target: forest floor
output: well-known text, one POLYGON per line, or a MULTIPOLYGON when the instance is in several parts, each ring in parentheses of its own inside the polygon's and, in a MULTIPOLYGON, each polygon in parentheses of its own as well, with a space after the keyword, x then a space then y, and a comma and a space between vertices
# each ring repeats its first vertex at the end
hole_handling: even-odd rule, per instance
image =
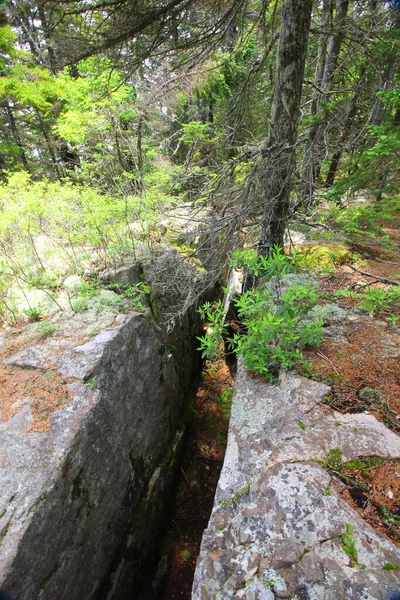
MULTIPOLYGON (((392 430, 400 435, 400 302, 393 303, 373 301, 385 297, 381 292, 388 292, 396 286, 388 281, 400 284, 400 231, 386 226, 385 233, 390 236, 392 244, 390 251, 374 239, 368 238, 352 246, 359 256, 357 263, 340 265, 333 274, 320 277, 321 290, 328 298, 342 290, 347 290, 344 296, 336 297, 336 305, 347 310, 355 309, 360 300, 359 292, 368 299, 370 312, 364 312, 340 324, 341 335, 326 338, 319 347, 306 350, 305 357, 312 365, 307 375, 330 386, 331 391, 325 400, 326 405, 341 413, 356 413, 363 412, 374 416, 392 430)), ((332 473, 344 484, 342 495, 368 523, 390 538, 395 544, 400 545, 400 461, 384 461, 372 456, 334 466, 332 473)))

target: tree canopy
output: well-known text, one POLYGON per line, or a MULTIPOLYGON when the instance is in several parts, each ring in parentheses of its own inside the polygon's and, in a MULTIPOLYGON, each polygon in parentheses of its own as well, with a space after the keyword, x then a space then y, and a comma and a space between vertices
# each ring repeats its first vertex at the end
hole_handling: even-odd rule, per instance
MULTIPOLYGON (((377 199, 397 193, 400 138, 399 50, 400 38, 400 10, 397 2, 344 0, 317 0, 299 3, 292 0, 172 0, 165 2, 146 0, 36 0, 11 0, 1 3, 2 23, 0 30, 0 175, 6 198, 14 176, 21 171, 30 174, 19 179, 27 185, 43 183, 94 190, 99 194, 138 207, 125 220, 149 213, 149 207, 172 205, 179 200, 211 209, 218 219, 210 236, 214 243, 213 259, 227 260, 230 252, 240 245, 251 245, 268 254, 274 244, 282 245, 287 225, 295 219, 312 220, 321 197, 340 206, 346 194, 369 188, 377 199)), ((158 233, 147 226, 147 237, 157 240, 158 233)))

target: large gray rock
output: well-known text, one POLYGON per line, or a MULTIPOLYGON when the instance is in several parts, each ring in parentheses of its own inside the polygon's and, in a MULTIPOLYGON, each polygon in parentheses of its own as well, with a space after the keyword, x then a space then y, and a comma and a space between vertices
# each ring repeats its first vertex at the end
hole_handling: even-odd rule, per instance
POLYGON ((74 399, 52 417, 49 433, 24 433, 32 421, 28 398, 21 402, 21 410, 0 427, 0 587, 12 592, 22 600, 78 600, 96 598, 127 598, 129 589, 133 593, 143 574, 143 567, 155 543, 155 536, 162 520, 166 494, 173 475, 173 464, 180 447, 181 434, 176 434, 188 379, 195 364, 190 360, 195 331, 182 332, 182 342, 175 353, 167 353, 164 335, 152 319, 145 315, 136 313, 119 317, 117 326, 100 334, 88 343, 64 354, 59 362, 61 372, 77 379, 89 380, 89 386, 77 381, 68 385, 74 399), (175 362, 178 357, 189 357, 185 377, 181 371, 186 367, 175 362))
POLYGON ((314 459, 324 461, 329 450, 340 447, 345 461, 360 456, 376 455, 387 459, 400 457, 400 439, 369 415, 341 415, 319 405, 328 390, 326 386, 283 372, 278 383, 271 384, 249 377, 240 365, 233 401, 227 451, 208 528, 204 533, 193 586, 192 600, 272 600, 276 598, 300 598, 314 600, 335 600, 339 598, 382 600, 400 586, 400 571, 382 569, 386 563, 400 564, 400 549, 368 525, 340 496, 341 485, 314 459), (357 553, 357 565, 344 550, 342 535, 351 530, 357 553))
POLYGON ((4 363, 10 366, 17 366, 21 368, 36 368, 45 370, 47 368, 46 363, 45 349, 43 345, 37 344, 30 347, 26 348, 19 352, 5 359, 4 363))

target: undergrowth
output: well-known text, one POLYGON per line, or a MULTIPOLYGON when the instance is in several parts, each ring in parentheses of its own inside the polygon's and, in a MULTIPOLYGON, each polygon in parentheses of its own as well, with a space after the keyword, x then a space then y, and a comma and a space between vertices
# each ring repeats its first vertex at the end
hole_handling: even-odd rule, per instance
MULTIPOLYGON (((307 345, 319 344, 322 336, 322 320, 309 317, 310 310, 316 305, 318 298, 317 288, 309 283, 303 284, 293 283, 288 287, 284 282, 284 276, 290 273, 301 271, 296 257, 284 255, 280 247, 275 247, 270 257, 257 257, 256 253, 248 251, 235 253, 232 262, 232 268, 245 267, 250 275, 258 277, 259 281, 258 286, 247 291, 233 301, 240 319, 241 331, 228 338, 228 348, 243 358, 245 366, 254 373, 262 375, 268 380, 272 380, 278 367, 290 368, 303 359, 302 348, 307 345)), ((224 336, 228 335, 228 324, 224 322, 224 314, 222 301, 214 303, 206 302, 199 310, 201 315, 208 323, 207 333, 199 338, 202 357, 214 357, 220 351, 224 336)))

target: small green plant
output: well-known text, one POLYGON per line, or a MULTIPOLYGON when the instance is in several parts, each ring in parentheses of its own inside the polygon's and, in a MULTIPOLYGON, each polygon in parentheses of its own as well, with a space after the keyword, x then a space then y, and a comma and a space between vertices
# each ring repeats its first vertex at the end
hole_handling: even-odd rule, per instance
POLYGON ((363 471, 373 467, 381 465, 384 461, 379 457, 365 457, 361 458, 356 458, 349 461, 344 464, 344 467, 348 470, 354 470, 363 471))
POLYGON ((300 428, 304 431, 306 428, 305 424, 301 421, 299 421, 298 424, 300 428))
POLYGON ((397 570, 400 568, 398 564, 388 562, 381 568, 384 570, 388 571, 397 570))
POLYGON ((37 307, 32 307, 27 309, 23 309, 24 314, 28 317, 30 323, 31 322, 36 322, 40 320, 41 316, 40 309, 37 307))
POLYGON ((291 255, 285 255, 279 246, 274 246, 270 256, 258 256, 256 251, 251 249, 241 250, 237 250, 232 254, 231 267, 234 269, 245 267, 249 273, 257 277, 261 277, 269 280, 275 276, 281 277, 286 274, 301 271, 300 262, 300 256, 298 252, 295 252, 291 255))
POLYGON ((221 406, 221 410, 225 419, 229 419, 231 411, 232 398, 233 394, 233 388, 229 387, 226 387, 223 391, 220 396, 221 406))
POLYGON ((87 381, 89 382, 87 382, 90 389, 94 389, 94 388, 96 384, 96 377, 92 377, 92 378, 87 381))
POLYGON ((387 321, 391 327, 396 328, 398 320, 400 319, 400 317, 392 313, 390 316, 385 318, 386 322, 387 321))
POLYGON ((54 324, 50 323, 42 323, 38 329, 37 332, 38 332, 38 336, 42 339, 44 339, 50 336, 57 331, 57 327, 54 324))
POLYGON ((85 312, 89 307, 89 301, 87 297, 81 297, 74 299, 71 304, 72 309, 73 311, 78 313, 85 312))
POLYGON ((373 315, 377 315, 383 310, 388 309, 390 305, 398 303, 400 299, 400 294, 399 290, 395 289, 387 291, 380 288, 373 288, 369 287, 363 300, 358 304, 363 308, 373 315))
POLYGON ((331 487, 329 485, 324 491, 324 495, 326 496, 330 496, 332 493, 331 487))
POLYGON ((362 387, 358 392, 358 397, 364 402, 369 405, 376 404, 382 404, 382 397, 379 391, 374 388, 368 387, 362 387))
POLYGON ((334 292, 334 297, 338 298, 342 297, 347 298, 354 300, 363 298, 363 295, 359 293, 347 286, 343 288, 334 292))
POLYGON ((312 376, 313 372, 313 364, 309 361, 307 361, 303 360, 300 364, 300 374, 304 377, 309 378, 312 376))
POLYGON ((224 313, 222 301, 215 302, 217 303, 206 302, 197 310, 203 319, 208 321, 207 332, 204 336, 198 336, 197 338, 200 343, 199 349, 203 358, 213 359, 220 354, 223 341, 223 336, 227 331, 227 326, 224 322, 224 313))
POLYGON ((343 453, 340 448, 333 448, 327 452, 326 457, 326 465, 335 471, 340 471, 342 464, 343 453))
POLYGON ((235 333, 231 346, 239 355, 243 356, 246 367, 258 374, 262 374, 268 379, 272 379, 274 370, 279 367, 290 368, 303 359, 301 348, 307 345, 319 344, 322 336, 322 320, 312 321, 306 321, 308 313, 317 301, 317 289, 309 284, 305 285, 294 284, 279 297, 271 290, 267 288, 261 288, 250 290, 234 301, 243 325, 248 332, 245 336, 235 333))
POLYGON ((147 309, 143 303, 143 296, 147 297, 148 300, 151 301, 151 289, 149 285, 143 280, 142 280, 135 284, 123 286, 116 286, 120 288, 123 296, 128 299, 134 310, 139 312, 143 312, 147 309))
POLYGON ((393 513, 390 509, 384 506, 380 505, 379 507, 379 511, 381 514, 385 522, 395 527, 396 528, 400 528, 400 518, 397 514, 393 513))
POLYGON ((342 547, 351 560, 351 566, 360 566, 358 562, 358 556, 353 535, 355 528, 352 524, 346 523, 345 526, 346 530, 344 534, 343 533, 341 537, 342 543, 342 547))

